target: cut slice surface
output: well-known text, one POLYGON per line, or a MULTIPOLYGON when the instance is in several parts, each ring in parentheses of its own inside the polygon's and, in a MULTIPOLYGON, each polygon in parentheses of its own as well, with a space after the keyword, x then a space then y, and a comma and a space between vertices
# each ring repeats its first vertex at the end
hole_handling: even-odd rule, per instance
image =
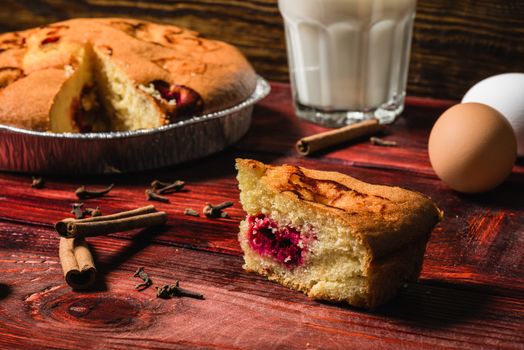
POLYGON ((69 64, 65 65, 63 73, 66 79, 60 90, 54 99, 50 114, 51 131, 59 133, 70 132, 102 131, 105 129, 91 112, 94 112, 97 102, 93 94, 94 84, 92 58, 93 53, 89 45, 86 45, 79 53, 77 57, 74 61, 75 65, 69 64))
POLYGON ((107 54, 99 51, 96 56, 95 63, 95 72, 96 82, 98 86, 100 99, 105 107, 111 122, 111 129, 119 131, 133 130, 158 127, 164 124, 165 116, 164 114, 154 101, 152 96, 146 92, 141 90, 110 58, 107 54))

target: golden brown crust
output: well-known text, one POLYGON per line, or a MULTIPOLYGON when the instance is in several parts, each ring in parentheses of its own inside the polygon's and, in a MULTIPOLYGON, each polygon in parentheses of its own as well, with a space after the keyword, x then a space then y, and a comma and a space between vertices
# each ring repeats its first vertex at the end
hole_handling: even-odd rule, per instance
POLYGON ((8 125, 12 125, 23 128, 38 130, 50 130, 50 125, 49 114, 55 97, 65 81, 66 77, 63 70, 57 69, 46 69, 37 71, 30 75, 22 79, 17 80, 1 91, 0 96, 0 121, 8 125), (42 86, 44 83, 46 88, 40 89, 35 87, 42 86))
MULTIPOLYGON (((198 92, 204 101, 204 113, 223 109, 234 105, 245 99, 253 92, 256 82, 256 75, 247 61, 237 49, 225 43, 201 38, 197 33, 174 26, 120 18, 108 18, 104 19, 74 19, 20 32, 0 34, 0 69, 7 67, 22 69, 23 75, 17 79, 24 80, 39 71, 53 69, 63 69, 67 65, 75 66, 79 53, 86 44, 92 45, 96 53, 106 55, 137 85, 150 83, 155 80, 163 80, 170 84, 187 86, 198 92)), ((17 114, 15 119, 10 110, 0 110, 0 123, 4 123, 37 129, 50 122, 42 120, 42 111, 32 115, 17 114)), ((27 96, 22 95, 18 96, 10 95, 20 106, 28 102, 27 96)), ((33 83, 38 83, 39 90, 47 90, 47 84, 32 79, 33 83)), ((51 87, 48 91, 43 91, 43 95, 49 98, 54 91, 51 87)), ((0 96, 5 94, 6 86, 0 85, 0 96)))

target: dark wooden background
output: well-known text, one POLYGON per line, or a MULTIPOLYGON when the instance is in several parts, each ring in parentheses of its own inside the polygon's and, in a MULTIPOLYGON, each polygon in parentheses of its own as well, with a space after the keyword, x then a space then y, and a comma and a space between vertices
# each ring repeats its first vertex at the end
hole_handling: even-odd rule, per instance
MULTIPOLYGON (((447 99, 460 99, 471 85, 484 78, 494 74, 513 71, 524 71, 524 0, 419 0, 415 25, 408 88, 408 95, 447 99)), ((73 17, 93 17, 124 16, 177 24, 197 30, 209 37, 224 40, 239 46, 249 58, 259 73, 270 80, 288 81, 287 65, 282 21, 277 8, 277 0, 198 0, 176 1, 88 0, 0 0, 0 31, 13 31, 73 17)))

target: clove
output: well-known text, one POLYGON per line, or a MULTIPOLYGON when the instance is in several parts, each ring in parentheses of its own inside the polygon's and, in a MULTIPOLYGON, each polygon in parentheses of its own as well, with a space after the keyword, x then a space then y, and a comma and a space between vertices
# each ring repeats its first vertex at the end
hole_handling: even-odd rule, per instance
POLYGON ((147 189, 146 191, 145 189, 146 199, 149 201, 157 201, 167 203, 169 203, 169 199, 167 197, 160 195, 156 193, 152 190, 151 189, 147 189))
POLYGON ((85 212, 82 207, 83 207, 84 204, 82 203, 73 203, 71 213, 74 214, 76 219, 80 219, 84 218, 85 214, 85 212))
POLYGON ((167 182, 163 182, 159 180, 153 180, 151 183, 151 188, 155 190, 171 185, 171 183, 167 182))
POLYGON ((198 212, 190 208, 186 208, 184 212, 184 216, 185 215, 191 216, 198 217, 200 216, 198 212))
POLYGON ((396 141, 384 140, 378 137, 370 137, 369 141, 370 139, 371 144, 381 146, 389 147, 393 147, 397 146, 397 142, 396 141))
POLYGON ((86 208, 86 211, 85 209, 84 214, 87 214, 91 216, 91 217, 95 217, 103 215, 102 214, 100 208, 97 206, 95 209, 91 208, 86 208))
POLYGON ((113 183, 106 188, 101 190, 93 191, 87 190, 85 186, 83 185, 78 188, 75 192, 76 196, 80 199, 87 199, 92 198, 101 197, 110 192, 114 185, 113 183))
POLYGON ((203 213, 209 218, 227 218, 230 216, 225 212, 222 210, 232 206, 234 203, 230 201, 226 201, 217 205, 213 205, 209 203, 207 203, 205 207, 203 209, 203 213))
POLYGON ((32 188, 41 189, 45 186, 44 185, 45 181, 43 177, 32 177, 32 181, 31 186, 32 188))
POLYGON ((160 180, 155 180, 151 182, 151 189, 155 192, 159 194, 174 192, 180 191, 183 187, 184 187, 185 183, 184 181, 178 180, 172 183, 159 181, 160 180))
POLYGON ((141 291, 147 288, 152 285, 152 281, 148 275, 144 270, 144 267, 139 267, 133 276, 134 277, 138 277, 143 280, 143 282, 136 285, 134 289, 141 291))
POLYGON ((184 188, 185 183, 184 181, 178 180, 173 183, 159 188, 157 187, 155 190, 156 193, 161 194, 175 192, 177 192, 184 188))
POLYGON ((171 285, 165 284, 159 287, 156 287, 157 291, 157 297, 167 299, 174 297, 187 297, 204 300, 204 296, 202 294, 179 287, 179 281, 175 281, 176 283, 171 285))

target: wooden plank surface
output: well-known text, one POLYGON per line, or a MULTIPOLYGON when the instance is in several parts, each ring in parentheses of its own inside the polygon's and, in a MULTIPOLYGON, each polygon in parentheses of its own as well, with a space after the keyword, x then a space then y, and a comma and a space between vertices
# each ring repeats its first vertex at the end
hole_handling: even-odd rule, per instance
MULTIPOLYGON (((408 82, 408 95, 458 99, 476 82, 494 74, 523 70, 524 52, 524 2, 519 0, 502 0, 498 1, 484 0, 418 0, 408 82)), ((154 1, 146 0, 137 1, 123 0, 34 0, 28 1, 0 0, 0 32, 17 30, 75 17, 132 17, 182 25, 201 32, 207 36, 227 41, 236 45, 248 56, 259 73, 271 80, 287 81, 288 77, 283 25, 277 6, 277 0, 158 0, 154 1)))
POLYGON ((73 293, 63 283, 56 255, 56 244, 48 238, 55 235, 51 230, 38 228, 27 229, 24 225, 9 225, 7 230, 12 233, 29 235, 36 243, 30 248, 0 250, 4 283, 10 284, 10 295, 0 305, 0 346, 11 349, 56 347, 70 349, 82 344, 89 348, 188 348, 287 348, 370 349, 374 348, 415 349, 434 347, 449 348, 517 348, 524 340, 521 332, 523 299, 463 288, 454 284, 434 285, 424 282, 406 286, 394 301, 374 313, 358 312, 347 307, 316 302, 255 275, 242 272, 240 257, 150 243, 148 234, 139 234, 130 241, 114 238, 91 239, 92 249, 96 252, 99 268, 105 271, 98 290, 87 293, 73 293), (155 283, 167 283, 176 278, 182 280, 184 286, 203 292, 207 300, 179 299, 165 301, 155 298, 152 289, 141 292, 134 291, 135 280, 131 276, 137 266, 145 266, 155 283))
POLYGON ((272 94, 256 107, 250 132, 235 146, 216 155, 176 167, 138 174, 78 178, 60 177, 48 178, 45 189, 30 188, 30 175, 0 173, 0 349, 7 349, 147 348, 164 349, 193 348, 234 349, 307 348, 316 349, 524 349, 524 204, 524 166, 520 160, 507 182, 490 193, 473 196, 462 195, 450 190, 436 178, 428 162, 426 151, 427 136, 434 119, 452 102, 412 99, 403 117, 388 129, 385 138, 399 141, 400 148, 375 147, 363 139, 309 158, 297 156, 292 147, 297 138, 321 130, 319 126, 297 121, 292 112, 289 88, 286 84, 273 84, 272 94), (429 242, 419 282, 405 285, 395 299, 373 312, 365 312, 347 306, 314 301, 299 293, 243 271, 241 253, 237 240, 238 224, 245 214, 240 207, 233 163, 235 157, 250 157, 274 164, 290 163, 319 169, 340 171, 369 182, 401 186, 426 193, 445 211, 446 217, 435 229, 429 242), (89 208, 99 205, 105 214, 149 204, 143 194, 152 179, 187 180, 187 190, 170 196, 171 204, 155 203, 158 209, 168 211, 169 221, 165 228, 122 233, 89 239, 100 274, 96 288, 87 292, 73 292, 65 285, 57 256, 58 238, 52 227, 54 221, 69 216, 70 204, 77 201, 73 191, 80 185, 99 186, 115 183, 115 189, 106 197, 84 201, 89 208), (182 286, 204 293, 206 300, 180 299, 162 300, 155 297, 153 287, 140 293, 133 289, 138 280, 131 276, 138 266, 144 266, 156 285, 180 279, 182 286), (225 200, 235 200, 230 219, 193 218, 182 214, 189 207, 200 211, 206 202, 217 203, 225 200))

